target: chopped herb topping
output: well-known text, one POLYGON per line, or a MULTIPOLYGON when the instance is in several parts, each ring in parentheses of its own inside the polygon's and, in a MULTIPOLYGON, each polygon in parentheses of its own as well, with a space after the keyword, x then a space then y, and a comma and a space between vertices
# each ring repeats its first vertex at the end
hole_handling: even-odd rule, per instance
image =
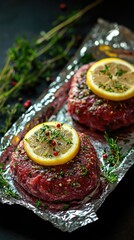
POLYGON ((41 200, 37 199, 35 203, 36 208, 40 208, 42 204, 41 200))
POLYGON ((51 127, 45 124, 37 131, 28 139, 27 140, 32 147, 34 148, 34 151, 36 154, 51 158, 51 157, 56 156, 58 156, 59 152, 64 153, 68 150, 73 143, 72 140, 72 136, 71 132, 68 131, 63 128, 62 129, 62 124, 60 124, 56 126, 51 126, 51 127), (40 143, 41 147, 39 147, 38 143, 40 143))
POLYGON ((109 65, 105 65, 103 69, 99 69, 99 71, 96 75, 98 83, 96 82, 99 88, 101 88, 105 90, 105 91, 112 92, 118 92, 122 93, 128 90, 129 86, 127 82, 126 81, 126 74, 129 74, 129 72, 127 68, 121 65, 109 63, 109 65), (101 74, 103 74, 103 83, 99 81, 98 81, 100 77, 101 74))
POLYGON ((100 71, 100 72, 105 74, 106 73, 108 72, 110 67, 107 65, 105 65, 105 68, 101 70, 100 71))
POLYGON ((127 73, 127 71, 120 68, 120 70, 119 68, 115 75, 116 76, 121 76, 125 73, 127 73))
POLYGON ((82 170, 81 174, 82 176, 86 176, 88 174, 89 170, 84 166, 82 166, 81 169, 82 170))

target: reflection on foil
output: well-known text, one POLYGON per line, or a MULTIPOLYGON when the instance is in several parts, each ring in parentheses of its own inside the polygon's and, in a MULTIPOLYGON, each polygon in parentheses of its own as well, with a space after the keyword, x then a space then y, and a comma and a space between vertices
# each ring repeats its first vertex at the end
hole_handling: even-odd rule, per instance
MULTIPOLYGON (((109 23, 99 18, 97 23, 89 33, 82 45, 68 64, 59 75, 54 83, 51 84, 47 93, 42 94, 41 98, 22 115, 1 140, 0 153, 1 160, 5 165, 6 169, 4 176, 10 185, 19 195, 18 199, 6 195, 1 187, 0 192, 1 202, 9 204, 18 204, 26 207, 43 219, 51 222, 56 227, 63 231, 72 232, 78 228, 95 221, 98 219, 97 215, 97 211, 103 203, 110 192, 112 192, 116 186, 121 180, 130 167, 134 164, 134 152, 132 151, 125 157, 120 165, 115 169, 118 177, 116 184, 108 184, 100 197, 91 203, 86 201, 86 198, 79 209, 75 209, 57 212, 56 213, 46 210, 41 210, 37 208, 32 204, 31 200, 17 184, 12 181, 9 172, 9 165, 10 157, 7 162, 6 153, 8 150, 10 154, 29 129, 38 123, 47 120, 56 120, 73 124, 72 119, 66 114, 66 102, 71 78, 73 75, 81 65, 80 59, 86 54, 93 54, 94 59, 98 59, 109 56, 114 56, 121 57, 134 63, 134 34, 128 29, 123 26, 120 26, 116 23, 109 23)), ((133 144, 134 128, 132 127, 126 129, 123 133, 118 132, 121 146, 124 152, 133 144), (127 137, 127 144, 125 141, 127 137)), ((87 132, 90 136, 91 141, 96 149, 99 157, 103 165, 102 154, 105 146, 103 136, 92 132, 87 132)), ((83 127, 77 124, 78 131, 83 131, 83 127)))
POLYGON ((112 32, 111 30, 106 38, 108 41, 111 41, 114 37, 119 35, 119 31, 117 30, 113 30, 112 32))

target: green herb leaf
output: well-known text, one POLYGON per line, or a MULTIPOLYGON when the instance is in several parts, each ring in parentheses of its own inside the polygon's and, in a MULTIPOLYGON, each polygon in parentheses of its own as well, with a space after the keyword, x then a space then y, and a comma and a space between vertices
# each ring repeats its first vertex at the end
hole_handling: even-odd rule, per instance
POLYGON ((103 173, 102 175, 108 182, 113 183, 117 181, 117 174, 115 172, 116 168, 117 168, 124 158, 124 156, 121 151, 123 149, 119 146, 118 142, 118 138, 117 137, 115 138, 109 136, 108 132, 105 132, 104 136, 107 143, 109 147, 109 150, 104 150, 104 153, 103 153, 105 165, 104 164, 101 168, 103 173))
POLYGON ((13 190, 8 182, 5 178, 3 174, 4 174, 5 171, 3 167, 3 164, 0 164, 0 188, 2 188, 2 189, 7 196, 10 196, 14 198, 18 198, 18 194, 13 190))
MULTIPOLYGON (((43 80, 51 82, 52 74, 63 67, 74 53, 73 49, 77 49, 78 45, 76 42, 76 37, 75 24, 78 23, 82 16, 90 10, 98 5, 103 0, 97 0, 82 9, 74 12, 65 18, 60 16, 60 22, 58 18, 58 24, 47 32, 42 31, 38 38, 33 41, 28 40, 25 36, 21 38, 17 38, 12 47, 9 49, 4 67, 0 71, 0 110, 1 108, 0 118, 6 119, 5 122, 5 126, 3 127, 1 132, 5 133, 11 125, 17 118, 13 120, 13 115, 5 114, 4 109, 10 101, 10 109, 14 108, 13 111, 17 111, 16 103, 18 103, 16 96, 23 96, 22 92, 31 87, 36 86, 43 80), (11 99, 13 103, 11 105, 11 99)), ((23 113, 25 110, 23 108, 23 113)))

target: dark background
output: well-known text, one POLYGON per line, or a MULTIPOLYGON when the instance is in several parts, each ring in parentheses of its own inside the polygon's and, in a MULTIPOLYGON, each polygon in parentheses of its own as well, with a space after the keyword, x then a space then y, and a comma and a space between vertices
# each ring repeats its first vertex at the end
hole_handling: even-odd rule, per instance
MULTIPOLYGON (((97 214, 99 218, 96 222, 89 224, 71 233, 65 233, 54 227, 51 223, 41 219, 29 210, 17 205, 0 204, 0 240, 39 240, 48 238, 49 239, 62 239, 67 240, 79 238, 85 239, 104 240, 134 240, 134 188, 133 184, 134 168, 132 166, 123 179, 113 192, 111 193, 98 211, 97 214)), ((84 0, 65 0, 67 1, 49 0, 0 0, 0 67, 3 66, 7 50, 13 43, 17 36, 21 36, 24 34, 30 39, 36 37, 42 30, 47 31, 51 28, 53 21, 60 15, 69 13, 73 10, 79 9, 85 6, 92 1, 84 0), (62 11, 59 7, 59 3, 66 3, 67 7, 66 11, 62 11)), ((134 31, 134 13, 131 1, 127 0, 123 4, 122 1, 108 0, 102 2, 99 6, 93 9, 84 17, 83 21, 85 21, 84 27, 80 28, 78 32, 82 35, 83 39, 97 21, 98 18, 102 18, 105 20, 123 25, 134 31)))

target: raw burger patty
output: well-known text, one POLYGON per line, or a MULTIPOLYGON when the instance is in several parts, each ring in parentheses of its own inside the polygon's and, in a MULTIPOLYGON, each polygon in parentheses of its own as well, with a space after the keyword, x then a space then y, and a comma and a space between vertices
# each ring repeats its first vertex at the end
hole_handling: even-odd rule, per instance
POLYGON ((130 99, 122 101, 115 101, 107 100, 95 95, 87 86, 86 83, 86 73, 87 71, 93 63, 89 64, 87 64, 83 66, 78 70, 74 76, 73 76, 69 93, 68 102, 68 111, 72 118, 78 122, 85 125, 97 130, 103 131, 108 130, 115 130, 129 125, 133 123, 134 123, 134 97, 130 99))
POLYGON ((12 154, 11 158, 10 167, 11 173, 16 181, 30 194, 40 199, 53 203, 77 201, 82 200, 86 195, 94 193, 95 195, 97 190, 100 183, 100 164, 96 154, 96 152, 89 139, 84 133, 79 133, 81 140, 81 147, 79 152, 75 158, 67 163, 62 165, 49 167, 39 165, 33 161, 29 159, 24 149, 23 144, 23 139, 20 143, 17 148, 12 154))

